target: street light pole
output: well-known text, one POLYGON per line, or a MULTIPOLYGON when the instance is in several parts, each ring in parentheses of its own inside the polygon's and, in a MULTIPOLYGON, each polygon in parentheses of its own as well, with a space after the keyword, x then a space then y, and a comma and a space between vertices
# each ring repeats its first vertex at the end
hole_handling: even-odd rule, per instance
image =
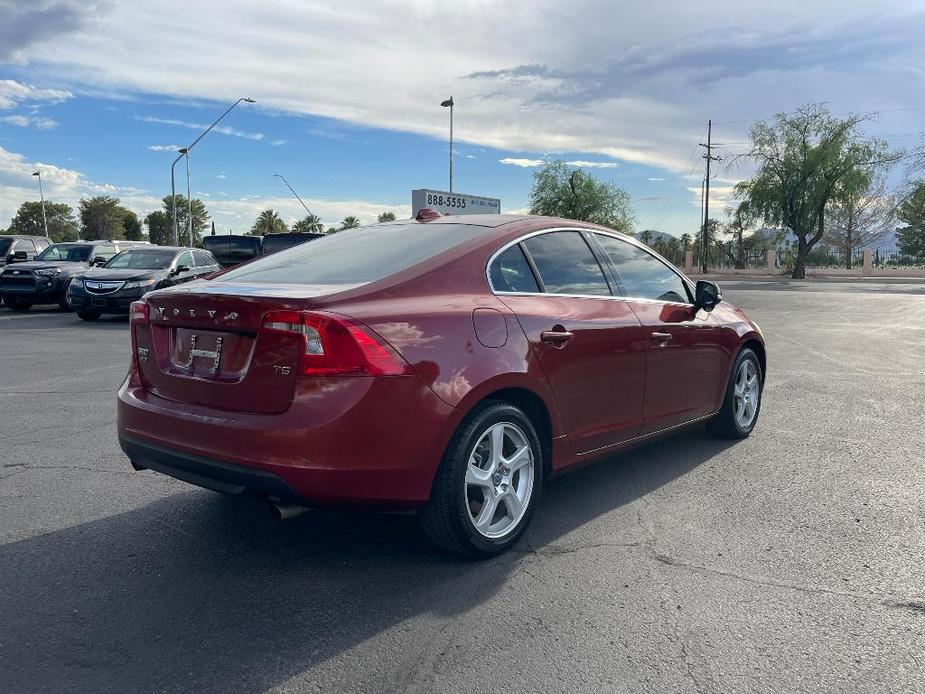
MULTIPOLYGON (((42 180, 40 171, 33 172, 33 176, 37 176, 39 181, 40 195, 41 205, 42 209, 43 221, 44 235, 48 237, 47 221, 44 198, 42 180)), ((79 232, 78 234, 78 241, 79 239, 79 232)))
POLYGON ((292 187, 289 183, 285 177, 278 173, 273 176, 281 178, 286 185, 292 193, 298 200, 306 211, 308 215, 313 215, 307 206, 304 202, 292 187))
MULTIPOLYGON (((173 219, 173 242, 176 246, 178 242, 178 233, 176 207, 174 168, 179 159, 184 156, 188 156, 189 151, 207 134, 232 110, 241 102, 251 103, 255 103, 255 100, 247 97, 241 97, 235 102, 190 144, 185 148, 178 150, 181 154, 173 163, 171 169, 171 176, 173 219)), ((188 170, 188 160, 187 163, 187 177, 189 181, 188 170)), ((189 183, 188 185, 188 196, 189 194, 189 183)), ((189 222, 191 228, 191 218, 189 222)))
POLYGON ((450 110, 450 126, 449 149, 449 192, 453 193, 453 129, 454 103, 454 98, 451 96, 450 98, 441 102, 441 107, 448 107, 450 110))
POLYGON ((179 246, 177 216, 177 211, 175 187, 175 166, 187 153, 187 148, 179 148, 179 156, 173 162, 171 166, 171 197, 172 219, 172 246, 179 246))
POLYGON ((189 149, 188 147, 185 159, 186 170, 187 192, 188 211, 187 228, 187 237, 189 245, 193 246, 192 231, 192 221, 191 198, 189 166, 189 149))

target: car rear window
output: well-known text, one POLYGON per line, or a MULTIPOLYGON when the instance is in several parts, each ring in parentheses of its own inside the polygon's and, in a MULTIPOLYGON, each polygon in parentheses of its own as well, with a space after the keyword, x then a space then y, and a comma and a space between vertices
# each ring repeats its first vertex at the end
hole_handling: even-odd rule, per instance
POLYGON ((493 230, 487 227, 460 224, 408 223, 410 224, 382 225, 346 230, 300 245, 281 254, 270 255, 227 273, 220 279, 225 282, 296 284, 339 284, 368 283, 396 273, 493 230))
POLYGON ((203 248, 211 252, 216 259, 226 262, 237 263, 249 260, 257 256, 261 248, 261 237, 241 236, 229 236, 208 236, 203 239, 203 248))

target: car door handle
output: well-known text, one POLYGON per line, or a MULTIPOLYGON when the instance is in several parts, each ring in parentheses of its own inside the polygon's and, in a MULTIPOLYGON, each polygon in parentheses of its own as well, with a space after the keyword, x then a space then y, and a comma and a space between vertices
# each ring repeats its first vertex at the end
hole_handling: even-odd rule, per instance
POLYGON ((665 347, 673 339, 673 335, 671 333, 659 332, 652 332, 651 337, 652 341, 656 342, 658 347, 665 347))
POLYGON ((574 333, 569 331, 552 330, 550 331, 543 331, 540 336, 541 341, 560 347, 565 345, 574 338, 574 333))

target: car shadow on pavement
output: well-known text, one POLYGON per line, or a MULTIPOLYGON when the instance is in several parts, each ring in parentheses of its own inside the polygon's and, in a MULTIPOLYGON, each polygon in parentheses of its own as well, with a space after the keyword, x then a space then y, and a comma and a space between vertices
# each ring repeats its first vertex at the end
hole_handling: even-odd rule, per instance
POLYGON ((312 512, 285 522, 274 521, 263 506, 198 490, 175 493, 140 509, 0 546, 0 691, 265 691, 406 620, 430 613, 444 619, 463 614, 496 594, 523 563, 557 547, 557 540, 606 514, 641 498, 704 463, 732 444, 695 429, 578 471, 548 484, 530 529, 514 551, 488 561, 470 561, 430 547, 414 516, 312 512))

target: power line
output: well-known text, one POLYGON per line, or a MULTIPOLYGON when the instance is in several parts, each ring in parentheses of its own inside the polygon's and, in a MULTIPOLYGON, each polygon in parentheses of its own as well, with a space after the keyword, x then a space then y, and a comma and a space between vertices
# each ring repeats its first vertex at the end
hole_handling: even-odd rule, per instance
MULTIPOLYGON (((685 169, 690 164, 690 169, 687 174, 683 176, 681 182, 672 192, 665 204, 654 226, 656 230, 663 222, 676 197, 678 192, 685 187, 684 183, 692 174, 697 165, 697 154, 699 145, 694 145, 685 165, 685 169)), ((696 140, 702 139, 707 130, 706 126, 696 140)))

